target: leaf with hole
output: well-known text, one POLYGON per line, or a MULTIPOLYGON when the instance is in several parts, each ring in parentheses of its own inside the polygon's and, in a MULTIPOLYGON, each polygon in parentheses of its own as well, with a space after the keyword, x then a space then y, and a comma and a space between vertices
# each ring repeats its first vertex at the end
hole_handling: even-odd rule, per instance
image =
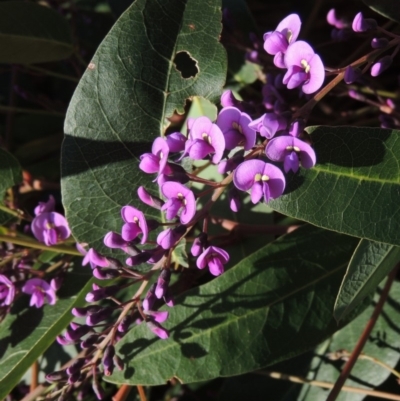
POLYGON ((221 26, 220 2, 216 0, 202 3, 200 13, 198 1, 169 0, 161 2, 154 0, 137 0, 121 16, 99 47, 72 98, 65 122, 65 138, 62 150, 62 192, 66 215, 75 238, 81 242, 87 242, 101 252, 110 252, 102 243, 103 236, 109 231, 119 231, 122 225, 120 214, 121 205, 131 204, 146 211, 147 216, 160 217, 158 211, 143 208, 136 195, 137 186, 143 185, 151 187, 154 177, 141 172, 138 167, 140 154, 150 151, 153 138, 163 135, 169 119, 176 110, 183 114, 186 100, 194 96, 201 96, 213 102, 219 99, 226 76, 226 53, 219 41, 221 26), (196 73, 191 66, 188 73, 191 77, 183 78, 187 67, 177 63, 176 55, 185 52, 195 63, 196 73))

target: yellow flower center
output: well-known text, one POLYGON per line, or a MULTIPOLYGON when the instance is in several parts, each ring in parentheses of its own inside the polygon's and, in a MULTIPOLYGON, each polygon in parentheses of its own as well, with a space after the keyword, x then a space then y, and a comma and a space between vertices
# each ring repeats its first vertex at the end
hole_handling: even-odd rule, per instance
POLYGON ((233 129, 238 130, 242 135, 243 133, 242 127, 237 123, 237 122, 233 122, 232 125, 233 129))
POLYGON ((286 33, 286 37, 288 41, 289 44, 291 40, 293 35, 292 31, 288 29, 286 33))
POLYGON ((187 202, 184 196, 182 195, 184 194, 178 193, 177 196, 178 199, 181 200, 182 204, 185 205, 187 204, 187 202))
POLYGON ((207 142, 211 145, 211 138, 207 133, 203 133, 202 136, 203 140, 207 142))
POLYGON ((306 73, 309 73, 310 72, 310 68, 311 68, 307 61, 303 59, 302 59, 300 63, 301 63, 302 68, 304 69, 306 73))
POLYGON ((288 151, 294 151, 298 153, 300 152, 300 148, 299 148, 296 146, 287 146, 286 149, 288 151))
POLYGON ((255 182, 257 182, 261 181, 262 177, 263 176, 259 173, 257 173, 254 178, 255 182))
POLYGON ((262 175, 261 180, 264 182, 270 181, 268 180, 270 179, 269 176, 265 175, 262 175))

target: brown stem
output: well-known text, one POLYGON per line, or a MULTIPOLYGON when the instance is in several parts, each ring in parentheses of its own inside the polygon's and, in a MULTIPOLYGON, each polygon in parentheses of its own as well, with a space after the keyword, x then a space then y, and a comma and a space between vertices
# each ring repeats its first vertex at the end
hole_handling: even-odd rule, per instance
POLYGON ((147 401, 147 400, 144 390, 143 386, 138 385, 137 387, 140 398, 140 401, 147 401))
POLYGON ((330 393, 326 401, 335 401, 339 394, 343 386, 359 356, 381 312, 385 302, 387 298, 391 287, 394 280, 400 264, 397 264, 388 277, 384 288, 382 292, 379 300, 364 330, 355 347, 330 393))
POLYGON ((116 394, 112 397, 112 401, 125 401, 130 392, 132 388, 133 387, 125 384, 121 386, 116 394))
POLYGON ((37 360, 32 364, 31 369, 31 377, 30 392, 34 391, 38 386, 38 385, 39 365, 37 360))

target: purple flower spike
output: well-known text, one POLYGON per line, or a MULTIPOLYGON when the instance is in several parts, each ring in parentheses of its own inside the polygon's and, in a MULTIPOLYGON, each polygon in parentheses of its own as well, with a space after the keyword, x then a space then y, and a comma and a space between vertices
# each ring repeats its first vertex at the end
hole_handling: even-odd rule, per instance
POLYGON ((226 251, 221 248, 213 246, 209 246, 198 258, 196 264, 199 269, 203 269, 208 265, 211 274, 217 276, 223 273, 224 269, 223 265, 229 261, 229 255, 226 251))
POLYGON ((255 204, 259 202, 264 195, 264 200, 267 204, 272 199, 276 199, 283 193, 285 186, 285 178, 282 172, 278 167, 260 160, 252 159, 254 160, 248 160, 243 163, 235 170, 233 180, 235 185, 239 190, 246 191, 251 190, 251 201, 255 204))
POLYGON ((221 130, 225 138, 225 146, 227 150, 233 149, 238 146, 244 146, 244 150, 250 150, 255 145, 256 137, 255 131, 248 127, 252 120, 248 114, 242 112, 238 109, 234 107, 227 107, 222 109, 218 116, 216 123, 221 130))
POLYGON ((152 153, 145 153, 140 157, 141 161, 140 160, 139 168, 146 173, 156 173, 160 174, 166 172, 164 171, 168 168, 167 164, 169 149, 168 145, 165 139, 161 137, 159 137, 154 140, 152 147, 152 153))
POLYGON ((375 30, 377 26, 377 24, 376 20, 369 18, 364 18, 362 12, 359 12, 355 17, 352 24, 352 29, 356 32, 365 32, 371 30, 375 30))
POLYGON ((283 82, 290 90, 301 85, 304 93, 309 94, 318 90, 323 84, 325 77, 325 73, 324 66, 321 59, 313 50, 309 44, 303 41, 298 41, 289 47, 285 55, 285 63, 288 70, 283 78, 283 82))
POLYGON ((56 245, 59 242, 65 240, 70 236, 71 232, 68 225, 67 221, 64 216, 56 212, 43 212, 36 216, 33 220, 31 226, 32 231, 34 235, 39 241, 44 243, 48 246, 56 245))
POLYGON ((184 150, 185 148, 185 144, 187 139, 182 133, 178 132, 174 132, 166 136, 166 142, 171 153, 172 152, 179 152, 184 150))
POLYGON ((196 203, 195 198, 193 192, 183 185, 172 181, 168 181, 161 186, 161 191, 164 197, 168 199, 161 209, 161 210, 166 211, 166 218, 170 220, 177 216, 180 210, 182 209, 180 216, 180 220, 182 224, 187 224, 194 217, 196 210, 196 203))
POLYGON ((15 296, 15 287, 12 281, 11 281, 4 275, 0 274, 0 307, 11 305, 12 302, 15 296))
POLYGON ((148 230, 147 223, 145 217, 143 213, 137 209, 131 206, 124 206, 121 210, 121 214, 122 218, 125 222, 122 228, 122 238, 126 241, 133 241, 141 232, 142 236, 141 244, 145 244, 147 240, 148 236, 148 230))
POLYGON ((287 172, 290 170, 297 172, 300 163, 303 168, 310 168, 314 166, 316 162, 316 156, 314 151, 310 145, 300 139, 290 136, 284 136, 275 138, 268 143, 265 153, 266 153, 267 157, 274 161, 284 161, 284 171, 287 172))
POLYGON ((48 202, 39 202, 38 206, 36 206, 34 210, 35 216, 37 216, 43 213, 47 213, 52 212, 55 210, 55 200, 53 196, 51 195, 50 194, 48 202))
POLYGON ((379 75, 388 68, 389 68, 392 63, 393 60, 391 56, 387 55, 383 57, 374 64, 372 65, 371 70, 371 76, 375 77, 379 75))
POLYGON ((287 125, 286 119, 274 113, 265 113, 264 115, 249 124, 249 128, 260 133, 261 136, 270 139, 279 131, 285 129, 287 125))
POLYGON ((222 157, 225 147, 225 139, 223 133, 217 125, 212 123, 210 119, 204 116, 196 119, 193 123, 190 130, 189 137, 185 147, 185 155, 189 155, 194 160, 199 160, 203 159, 208 155, 213 154, 211 159, 214 164, 218 164, 222 157))
POLYGON ((37 308, 41 308, 46 300, 50 305, 54 305, 56 302, 56 297, 54 289, 45 281, 38 278, 34 278, 27 281, 22 288, 23 292, 31 295, 30 306, 34 306, 37 308))

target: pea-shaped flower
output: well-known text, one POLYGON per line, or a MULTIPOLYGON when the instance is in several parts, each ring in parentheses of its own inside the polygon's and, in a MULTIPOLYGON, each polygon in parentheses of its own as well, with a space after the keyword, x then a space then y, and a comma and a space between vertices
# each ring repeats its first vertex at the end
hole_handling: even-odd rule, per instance
POLYGON ((22 288, 23 292, 31 295, 30 306, 34 306, 38 308, 42 307, 45 301, 46 300, 50 305, 54 305, 56 302, 56 298, 55 291, 46 281, 39 278, 32 278, 27 281, 22 288))
POLYGON ((293 136, 283 136, 272 139, 267 146, 265 152, 269 159, 275 161, 284 161, 284 171, 287 172, 290 170, 297 173, 300 163, 303 168, 310 168, 314 166, 316 162, 316 156, 314 151, 310 145, 303 141, 293 136))
POLYGON ((266 203, 267 203, 272 199, 278 198, 283 193, 285 186, 285 178, 282 172, 278 167, 261 160, 254 159, 248 160, 239 165, 237 169, 235 170, 233 178, 234 184, 239 190, 246 191, 251 190, 251 200, 254 204, 258 203, 263 196, 266 203))
POLYGON ((204 269, 207 265, 211 274, 217 276, 223 273, 224 269, 223 265, 229 261, 229 255, 226 251, 221 248, 214 246, 210 246, 204 250, 202 254, 198 258, 196 264, 199 269, 204 269))
POLYGON ((39 241, 44 243, 48 246, 54 245, 61 241, 66 240, 70 236, 71 232, 68 225, 67 221, 64 216, 56 212, 43 212, 34 218, 31 224, 31 228, 34 235, 39 241))
POLYGON ((317 55, 309 44, 303 41, 297 41, 288 47, 284 57, 285 64, 288 69, 283 79, 283 84, 287 85, 288 90, 301 86, 304 93, 309 94, 318 90, 323 84, 325 77, 325 73, 324 66, 320 57, 317 55))
POLYGON ((187 224, 194 217, 196 210, 196 203, 195 198, 193 192, 183 185, 179 183, 173 181, 169 181, 164 183, 161 187, 161 191, 164 197, 168 198, 167 199, 166 203, 162 206, 161 210, 166 211, 166 217, 169 221, 180 213, 180 220, 182 224, 187 224))
POLYGON ((122 238, 126 241, 133 241, 141 232, 142 236, 141 244, 146 243, 149 232, 145 216, 141 211, 131 206, 124 206, 121 210, 121 216, 125 223, 122 228, 121 233, 122 238))
POLYGON ((169 153, 169 149, 166 139, 159 137, 154 140, 152 147, 152 153, 145 153, 140 157, 141 161, 140 160, 139 168, 146 173, 159 173, 159 174, 169 171, 167 163, 169 153))
POLYGON ((208 118, 204 116, 196 119, 193 122, 190 126, 189 138, 186 142, 184 156, 187 155, 194 160, 199 160, 203 159, 208 155, 212 155, 211 159, 214 164, 218 164, 222 157, 225 147, 225 139, 221 129, 208 118))

